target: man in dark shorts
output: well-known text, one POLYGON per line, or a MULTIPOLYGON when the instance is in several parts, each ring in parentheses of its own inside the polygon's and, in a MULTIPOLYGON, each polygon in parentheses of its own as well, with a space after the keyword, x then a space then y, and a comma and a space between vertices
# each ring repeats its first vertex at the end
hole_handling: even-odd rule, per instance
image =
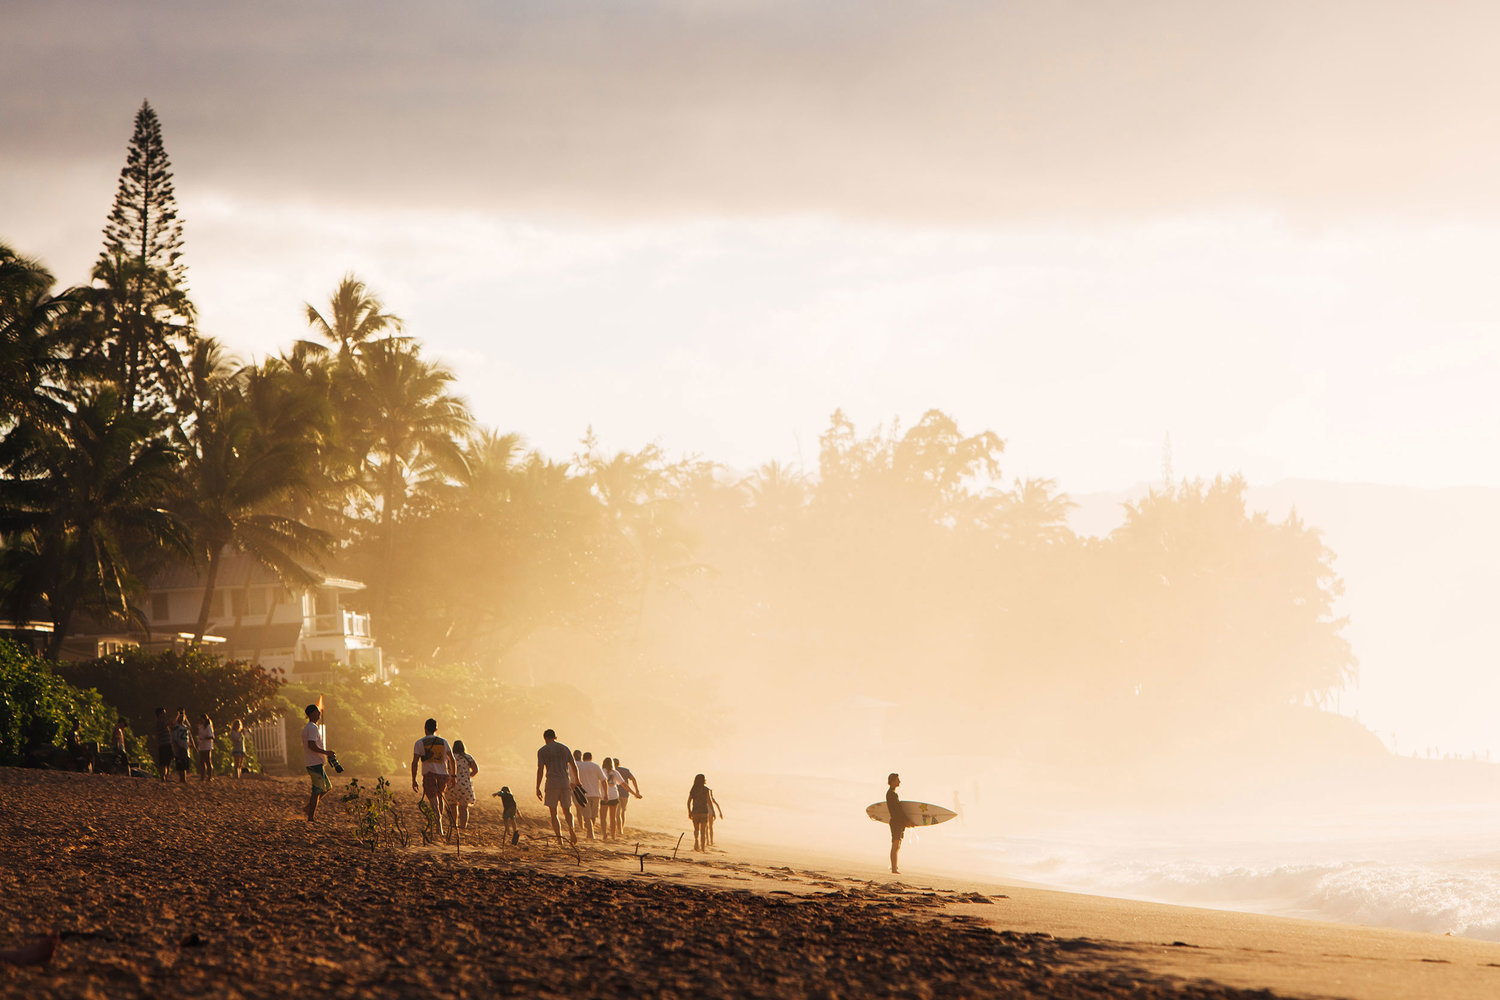
POLYGON ((165 708, 158 707, 155 714, 157 737, 157 751, 156 760, 161 780, 165 780, 168 770, 172 766, 174 757, 172 746, 171 725, 165 708))
POLYGON ((890 854, 890 869, 893 874, 898 874, 897 856, 904 836, 904 830, 907 825, 904 813, 900 807, 900 801, 896 790, 900 784, 899 773, 890 773, 888 777, 888 789, 886 795, 892 842, 890 854))
POLYGON ((438 818, 438 834, 444 835, 442 820, 444 809, 443 795, 457 775, 457 764, 447 740, 436 736, 437 720, 430 718, 424 722, 425 736, 415 742, 411 767, 413 791, 418 791, 418 768, 420 763, 422 774, 421 793, 438 818))
POLYGON ((571 812, 573 795, 572 788, 580 782, 572 753, 569 748, 557 741, 553 729, 547 729, 543 734, 544 744, 537 752, 538 765, 536 775, 536 796, 548 807, 554 832, 561 844, 561 837, 557 808, 561 806, 568 825, 570 841, 575 847, 577 843, 571 812), (546 780, 545 797, 543 790, 544 771, 546 780))

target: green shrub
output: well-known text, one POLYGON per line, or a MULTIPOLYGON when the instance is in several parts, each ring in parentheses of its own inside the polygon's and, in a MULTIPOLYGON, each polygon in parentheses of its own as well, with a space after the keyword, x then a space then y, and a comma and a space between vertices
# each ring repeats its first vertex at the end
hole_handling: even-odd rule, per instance
POLYGON ((14 643, 0 640, 0 764, 15 765, 27 763, 27 748, 41 743, 63 745, 72 719, 78 720, 81 739, 107 745, 117 714, 97 691, 78 689, 57 675, 44 660, 14 643))
POLYGON ((79 688, 94 688, 109 703, 116 706, 136 733, 148 734, 154 751, 155 709, 162 706, 172 713, 179 707, 187 708, 192 724, 205 712, 212 718, 216 732, 215 769, 228 768, 230 749, 227 734, 230 723, 237 718, 248 725, 273 717, 280 705, 277 694, 284 683, 279 672, 270 672, 242 661, 226 661, 204 650, 150 652, 135 649, 79 663, 57 665, 57 674, 79 688))

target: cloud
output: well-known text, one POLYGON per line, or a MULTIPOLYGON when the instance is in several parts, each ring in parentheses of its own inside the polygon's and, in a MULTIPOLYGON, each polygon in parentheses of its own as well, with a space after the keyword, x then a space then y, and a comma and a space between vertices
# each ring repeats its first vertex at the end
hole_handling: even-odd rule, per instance
POLYGON ((391 2, 225 5, 81 3, 63 6, 29 0, 10 5, 0 59, 9 81, 0 98, 0 168, 10 172, 97 161, 117 170, 135 106, 145 96, 159 109, 182 184, 225 186, 241 196, 596 215, 825 213, 932 222, 1190 212, 1209 207, 1267 205, 1306 215, 1490 210, 1500 149, 1494 115, 1500 75, 1489 50, 1500 16, 1490 5, 1356 2, 1225 4, 1182 2, 1001 4, 950 0, 919 4, 848 2, 398 4, 391 2))

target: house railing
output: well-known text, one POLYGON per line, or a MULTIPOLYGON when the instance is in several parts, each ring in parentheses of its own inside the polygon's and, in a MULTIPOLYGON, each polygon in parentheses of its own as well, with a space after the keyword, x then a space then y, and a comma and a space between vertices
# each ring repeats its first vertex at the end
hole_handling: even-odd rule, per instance
POLYGON ((307 634, 314 636, 341 635, 367 638, 371 636, 370 615, 348 611, 342 611, 331 614, 318 614, 310 617, 306 626, 307 634))

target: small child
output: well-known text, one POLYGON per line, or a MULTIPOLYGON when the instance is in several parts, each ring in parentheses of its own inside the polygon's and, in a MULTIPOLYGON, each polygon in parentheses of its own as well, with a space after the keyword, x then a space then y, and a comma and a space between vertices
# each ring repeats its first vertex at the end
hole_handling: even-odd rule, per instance
POLYGON ((246 754, 245 749, 245 740, 246 734, 241 720, 237 719, 232 722, 228 735, 232 746, 232 773, 234 778, 238 780, 245 771, 246 754))
POLYGON ((502 799, 504 831, 509 838, 512 845, 517 844, 519 839, 518 820, 518 810, 516 800, 507 785, 494 795, 502 799))

